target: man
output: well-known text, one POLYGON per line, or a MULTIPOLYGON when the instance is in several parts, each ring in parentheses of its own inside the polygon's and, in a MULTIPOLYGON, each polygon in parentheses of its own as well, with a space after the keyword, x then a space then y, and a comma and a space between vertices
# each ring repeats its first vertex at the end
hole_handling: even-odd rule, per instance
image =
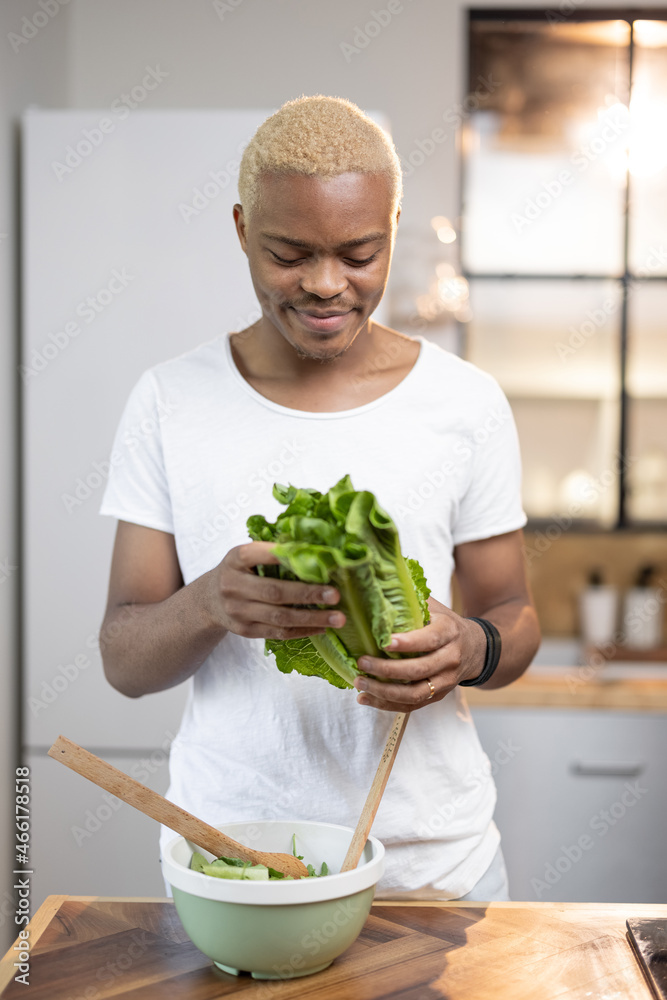
POLYGON ((488 662, 488 628, 448 610, 450 577, 454 566, 467 615, 489 620, 502 638, 502 657, 487 687, 507 685, 526 669, 538 645, 539 631, 524 575, 517 435, 506 400, 493 379, 427 341, 409 338, 370 319, 385 290, 400 210, 401 176, 397 154, 385 134, 353 105, 340 99, 317 97, 290 102, 261 126, 243 156, 234 220, 263 314, 248 330, 218 338, 145 374, 131 396, 115 443, 124 456, 113 468, 102 511, 119 519, 105 623, 104 669, 111 685, 133 698, 191 680, 184 720, 171 752, 169 798, 210 822, 295 817, 355 825, 384 745, 393 711, 414 712, 373 829, 387 848, 387 868, 378 895, 457 898, 477 892, 505 895, 499 836, 492 819, 496 793, 459 684, 479 677, 488 662), (263 652, 263 639, 307 636, 344 623, 335 589, 259 577, 253 567, 275 561, 268 543, 248 542, 244 519, 255 512, 274 520, 281 509, 269 492, 274 479, 326 491, 347 472, 357 489, 371 489, 398 524, 403 552, 420 560, 433 594, 428 626, 393 638, 391 649, 420 655, 399 660, 361 658, 357 692, 336 690, 320 679, 280 674, 263 652), (158 430, 138 444, 125 430, 151 418, 158 430), (309 604, 329 605, 330 610, 307 610, 309 604))

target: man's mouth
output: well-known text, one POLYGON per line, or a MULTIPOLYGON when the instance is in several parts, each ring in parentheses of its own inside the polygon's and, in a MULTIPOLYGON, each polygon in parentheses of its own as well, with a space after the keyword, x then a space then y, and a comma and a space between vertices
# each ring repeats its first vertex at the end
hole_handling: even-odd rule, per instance
POLYGON ((294 308, 295 312, 302 324, 312 331, 320 332, 325 332, 336 331, 342 328, 346 323, 353 310, 338 310, 320 311, 309 309, 302 309, 294 308))

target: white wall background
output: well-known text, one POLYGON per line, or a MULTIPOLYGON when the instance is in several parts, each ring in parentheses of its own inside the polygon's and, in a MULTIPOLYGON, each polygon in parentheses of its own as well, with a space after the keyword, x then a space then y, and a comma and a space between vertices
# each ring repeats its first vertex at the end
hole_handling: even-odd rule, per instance
POLYGON ((18 585, 20 570, 20 554, 17 494, 18 458, 18 350, 19 346, 18 241, 18 117, 30 103, 50 108, 66 105, 68 98, 67 78, 70 11, 64 8, 48 27, 14 52, 8 37, 9 33, 20 31, 23 16, 32 16, 36 7, 34 0, 13 0, 0 6, 0 620, 0 827, 0 948, 4 951, 16 935, 12 890, 14 859, 14 780, 18 757, 18 638, 18 585))
MULTIPOLYGON (((272 107, 300 94, 322 92, 346 97, 366 108, 378 108, 388 114, 399 153, 404 161, 439 126, 448 132, 445 140, 407 180, 401 229, 403 237, 426 238, 433 214, 458 215, 458 166, 455 134, 443 124, 443 116, 464 97, 465 47, 465 4, 458 0, 402 0, 399 11, 360 51, 343 54, 341 43, 354 44, 375 10, 385 9, 385 0, 231 0, 225 3, 208 0, 70 0, 15 51, 9 33, 31 32, 23 20, 42 10, 37 0, 5 0, 0 8, 0 330, 0 747, 3 763, 0 774, 0 930, 6 944, 13 927, 10 887, 13 835, 11 786, 17 754, 17 585, 20 569, 4 575, 1 566, 19 566, 17 509, 16 504, 18 355, 16 123, 26 106, 88 108, 106 107, 141 81, 147 67, 159 67, 168 77, 146 100, 146 108, 272 107)), ((485 0, 483 6, 506 6, 496 0, 485 0)), ((548 5, 556 12, 563 5, 559 0, 548 5)), ((537 6, 513 0, 511 6, 537 6)))

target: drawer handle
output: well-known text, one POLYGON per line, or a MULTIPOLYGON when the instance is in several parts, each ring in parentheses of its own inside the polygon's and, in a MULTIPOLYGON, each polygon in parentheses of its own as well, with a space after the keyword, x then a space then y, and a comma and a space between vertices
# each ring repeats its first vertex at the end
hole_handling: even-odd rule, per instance
POLYGON ((644 771, 645 765, 640 763, 594 762, 582 761, 578 761, 571 764, 570 771, 577 776, 591 776, 614 777, 629 778, 638 776, 644 771))

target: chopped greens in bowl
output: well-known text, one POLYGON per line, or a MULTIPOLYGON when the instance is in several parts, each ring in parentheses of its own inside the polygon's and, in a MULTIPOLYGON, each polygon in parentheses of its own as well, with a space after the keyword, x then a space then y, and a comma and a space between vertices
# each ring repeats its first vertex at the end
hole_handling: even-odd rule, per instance
MULTIPOLYGON (((191 859, 190 868, 195 871, 218 878, 228 879, 262 881, 273 880, 294 880, 292 876, 288 876, 270 867, 260 864, 255 864, 236 858, 231 858, 222 856, 210 862, 200 852, 194 852, 191 859)), ((323 877, 329 875, 328 865, 324 861, 318 873, 312 864, 307 864, 308 877, 323 877)), ((303 856, 296 853, 296 834, 292 835, 292 852, 294 857, 303 860, 303 856)))
MULTIPOLYGON (((192 857, 190 869, 219 878, 262 881, 271 880, 294 880, 292 876, 286 876, 274 869, 261 864, 253 864, 237 859, 221 857, 209 863, 202 854, 195 852, 192 857)), ((321 877, 329 874, 327 864, 323 863, 318 873, 312 865, 307 865, 308 877, 321 877)))

